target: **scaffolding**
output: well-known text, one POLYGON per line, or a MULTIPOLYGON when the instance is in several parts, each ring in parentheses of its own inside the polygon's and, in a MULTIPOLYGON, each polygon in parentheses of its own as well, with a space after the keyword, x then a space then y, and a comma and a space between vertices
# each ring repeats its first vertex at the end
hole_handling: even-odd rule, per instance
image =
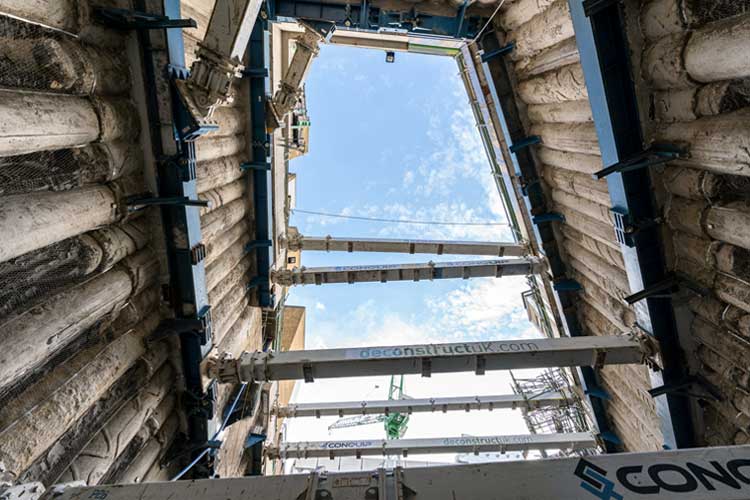
MULTIPOLYGON (((514 393, 530 401, 539 395, 555 392, 565 395, 565 401, 561 404, 553 406, 535 406, 528 404, 522 407, 524 419, 531 434, 561 433, 579 433, 591 431, 592 427, 583 403, 574 390, 574 382, 566 370, 562 368, 553 368, 545 370, 538 376, 531 378, 518 378, 511 372, 514 393)), ((582 456, 601 453, 596 447, 560 450, 556 456, 582 456)))

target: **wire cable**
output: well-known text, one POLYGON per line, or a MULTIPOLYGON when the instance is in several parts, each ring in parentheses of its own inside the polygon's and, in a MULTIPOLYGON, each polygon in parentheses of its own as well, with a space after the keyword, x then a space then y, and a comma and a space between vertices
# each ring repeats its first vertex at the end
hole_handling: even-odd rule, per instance
POLYGON ((461 222, 455 221, 424 221, 404 219, 397 219, 379 218, 359 216, 354 216, 342 214, 336 214, 321 212, 298 209, 291 209, 292 213, 297 213, 314 215, 337 218, 368 221, 394 223, 428 225, 440 225, 463 226, 509 226, 509 222, 474 221, 461 222))
MULTIPOLYGON (((223 431, 236 407, 236 406, 248 384, 247 382, 243 382, 221 426, 214 434, 211 439, 211 441, 215 440, 222 431, 223 431)), ((199 461, 209 452, 210 448, 207 447, 187 466, 174 477, 171 481, 176 481, 182 477, 185 474, 199 461)))
POLYGON ((469 45, 477 42, 479 38, 487 27, 490 24, 505 2, 505 0, 501 0, 493 13, 485 24, 476 36, 466 44, 469 45))

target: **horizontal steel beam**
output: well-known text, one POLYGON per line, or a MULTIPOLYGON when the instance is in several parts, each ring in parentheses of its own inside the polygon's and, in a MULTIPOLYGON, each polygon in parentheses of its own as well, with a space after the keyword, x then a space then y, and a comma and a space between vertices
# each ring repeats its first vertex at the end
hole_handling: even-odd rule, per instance
POLYGON ((335 238, 330 236, 320 237, 300 235, 298 238, 289 240, 287 244, 290 250, 316 251, 401 253, 414 254, 433 254, 474 255, 500 257, 514 257, 523 256, 526 252, 525 246, 519 243, 507 242, 484 242, 437 240, 396 239, 346 238, 347 237, 335 238))
POLYGON ((626 453, 557 459, 501 462, 479 464, 453 465, 373 471, 338 472, 217 479, 200 481, 157 482, 109 486, 101 485, 63 488, 56 496, 56 500, 74 500, 96 498, 111 500, 163 500, 167 498, 178 498, 182 500, 295 500, 299 498, 330 498, 333 491, 336 500, 361 500, 367 498, 413 498, 436 500, 470 499, 475 500, 533 500, 647 498, 651 500, 742 500, 750 498, 750 445, 643 453, 626 453))
POLYGON ((316 378, 328 378, 406 374, 423 374, 471 371, 481 375, 487 370, 581 366, 600 366, 606 364, 626 364, 641 363, 650 352, 635 336, 592 336, 575 338, 541 339, 370 347, 291 351, 283 352, 246 352, 238 359, 227 357, 211 361, 208 374, 225 382, 305 379, 309 383, 316 378))
POLYGON ((277 283, 284 286, 296 285, 375 282, 406 281, 486 277, 498 277, 514 275, 528 275, 541 273, 542 263, 538 258, 516 258, 476 261, 378 265, 303 268, 292 270, 280 270, 272 272, 272 279, 277 283))
POLYGON ((396 413, 405 413, 461 411, 523 408, 528 409, 564 405, 568 400, 564 393, 558 392, 548 392, 539 394, 526 396, 517 394, 507 395, 472 396, 432 398, 412 398, 397 400, 356 401, 342 402, 318 403, 301 403, 272 408, 273 413, 283 418, 334 416, 342 417, 348 415, 372 415, 396 413))
POLYGON ((590 432, 577 433, 483 436, 381 440, 360 440, 305 442, 292 442, 282 443, 277 447, 268 447, 266 451, 268 458, 275 459, 322 457, 332 458, 347 456, 376 456, 445 453, 474 453, 561 449, 572 450, 595 448, 597 444, 595 437, 590 432))

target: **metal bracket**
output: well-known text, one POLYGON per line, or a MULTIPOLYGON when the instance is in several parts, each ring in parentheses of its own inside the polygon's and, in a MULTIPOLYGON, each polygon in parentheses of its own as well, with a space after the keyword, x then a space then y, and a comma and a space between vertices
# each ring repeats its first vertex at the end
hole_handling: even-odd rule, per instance
POLYGON ((573 279, 562 279, 557 281, 553 285, 553 289, 557 291, 579 291, 583 289, 582 285, 577 281, 573 279))
POLYGON ((267 68, 246 68, 241 71, 242 76, 252 78, 266 78, 270 75, 267 68))
POLYGON ((698 295, 703 296, 710 294, 710 290, 696 283, 692 280, 682 275, 672 274, 663 280, 647 287, 642 290, 624 298, 625 302, 631 305, 644 299, 651 298, 668 298, 678 291, 681 285, 698 295))
POLYGON ((206 207, 210 206, 209 200, 191 199, 185 196, 167 197, 155 197, 148 194, 132 195, 125 200, 128 212, 131 213, 142 209, 148 206, 161 206, 165 205, 172 206, 191 206, 206 207))
POLYGON ((206 246, 202 243, 198 243, 190 249, 191 264, 196 265, 205 259, 206 255, 206 246))
POLYGON ((521 150, 531 146, 537 144, 541 143, 541 137, 537 135, 533 135, 524 138, 513 144, 509 148, 510 152, 514 154, 521 150))
POLYGON ((249 252, 255 249, 262 248, 267 248, 272 246, 272 240, 255 240, 245 245, 244 250, 245 252, 249 252))
POLYGON ((686 148, 671 144, 656 143, 646 150, 640 153, 601 170, 593 174, 595 178, 600 179, 616 172, 622 173, 648 167, 662 164, 682 157, 686 157, 688 153, 686 148))
POLYGON ((111 28, 125 30, 163 29, 178 28, 197 28, 197 22, 192 19, 171 19, 167 16, 163 16, 125 9, 106 7, 94 7, 94 16, 97 21, 111 28))
POLYGON ((484 63, 495 57, 509 53, 515 49, 516 45, 514 41, 513 41, 500 48, 490 52, 481 55, 481 61, 484 63))
POLYGON ((148 338, 148 342, 155 342, 175 335, 179 335, 185 333, 192 333, 200 336, 201 345, 205 345, 211 342, 212 321, 210 305, 206 305, 201 310, 196 318, 176 318, 163 320, 154 332, 148 338))
POLYGON ((209 419, 213 418, 216 400, 217 391, 216 390, 217 384, 214 379, 209 385, 203 394, 196 394, 195 392, 187 390, 183 392, 183 396, 184 406, 188 415, 202 415, 209 419))
POLYGON ((664 385, 650 389, 648 392, 653 397, 657 397, 666 394, 676 394, 699 399, 708 399, 716 401, 722 401, 725 399, 720 390, 703 377, 698 375, 687 376, 681 383, 669 385, 664 385), (688 391, 692 386, 697 386, 705 392, 701 394, 688 391))
POLYGON ((158 160, 161 165, 173 168, 180 172, 180 177, 183 182, 189 182, 195 180, 197 176, 196 171, 195 162, 190 160, 182 155, 178 154, 176 155, 163 157, 158 160))
POLYGON ((270 163, 264 162, 241 162, 240 167, 241 171, 245 172, 249 170, 270 171, 271 167, 270 163))
POLYGON ((556 212, 547 212, 549 213, 540 214, 532 217, 532 222, 537 225, 543 223, 556 221, 563 222, 565 221, 565 217, 561 214, 556 212))

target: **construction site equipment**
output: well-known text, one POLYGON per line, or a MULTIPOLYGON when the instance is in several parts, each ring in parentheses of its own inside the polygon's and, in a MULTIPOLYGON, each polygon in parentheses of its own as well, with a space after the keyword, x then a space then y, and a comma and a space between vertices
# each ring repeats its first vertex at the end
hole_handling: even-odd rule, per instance
MULTIPOLYGON (((386 406, 386 411, 367 414, 361 412, 352 417, 343 417, 343 412, 340 416, 342 417, 328 427, 329 431, 342 428, 349 428, 383 422, 387 439, 397 439, 403 437, 407 429, 409 418, 409 413, 403 413, 396 411, 392 411, 386 406)), ((396 382, 396 376, 392 375, 390 380, 388 401, 393 401, 409 399, 403 392, 404 375, 399 376, 399 382, 396 382)), ((320 416, 319 412, 316 416, 320 416)))
POLYGON ((296 39, 296 47, 291 61, 285 72, 277 90, 272 99, 268 101, 267 128, 271 130, 278 128, 288 113, 293 110, 299 100, 299 96, 303 82, 310 68, 312 61, 319 53, 318 43, 330 37, 336 27, 332 24, 328 25, 326 29, 322 34, 308 26, 303 22, 299 22, 304 28, 304 33, 296 39))
MULTIPOLYGON (((527 500, 583 500, 590 499, 621 500, 646 496, 652 500, 744 500, 750 497, 750 446, 704 448, 646 453, 627 453, 557 459, 442 466, 401 469, 322 474, 318 473, 278 476, 233 478, 177 482, 161 482, 102 486, 54 488, 56 500, 104 499, 109 500, 163 500, 170 498, 212 500, 264 500, 271 498, 282 500, 311 499, 360 500, 399 498, 442 500, 468 499, 479 500, 527 500)), ((12 498, 20 500, 37 500, 45 490, 41 484, 15 486, 12 498)))
POLYGON ((419 398, 395 400, 354 401, 346 402, 318 403, 298 403, 274 408, 273 412, 277 415, 285 418, 334 416, 359 415, 368 416, 381 414, 386 415, 395 412, 410 414, 412 413, 483 410, 524 408, 531 409, 550 407, 558 407, 565 404, 568 399, 563 392, 547 392, 528 396, 519 394, 507 395, 419 398))
POLYGON ((208 374, 223 383, 299 379, 311 382, 316 378, 333 378, 398 374, 420 374, 428 378, 433 373, 472 371, 480 375, 489 370, 499 370, 569 366, 602 366, 606 364, 627 364, 640 363, 655 355, 653 346, 632 335, 617 336, 541 339, 370 347, 291 351, 278 353, 264 352, 245 352, 238 360, 227 356, 211 359, 207 366, 208 374))
POLYGON ((233 100, 232 85, 235 78, 240 77, 243 69, 242 58, 247 48, 251 33, 262 4, 262 0, 216 0, 204 39, 198 43, 197 59, 192 65, 190 74, 187 80, 174 80, 181 98, 193 120, 191 127, 194 131, 219 128, 212 120, 212 115, 217 107, 233 100))
POLYGON ((501 257, 518 257, 527 254, 526 248, 523 244, 508 242, 479 242, 439 240, 399 239, 383 239, 364 238, 304 236, 291 229, 284 242, 289 250, 340 252, 376 252, 389 253, 474 255, 501 257))
POLYGON ((471 453, 563 449, 578 449, 595 448, 597 444, 594 435, 590 433, 514 435, 482 436, 468 436, 410 439, 326 441, 314 442, 291 442, 281 443, 278 448, 271 446, 266 449, 267 456, 272 459, 320 457, 327 457, 331 459, 342 456, 400 455, 405 457, 412 454, 452 453, 471 452, 471 453))
POLYGON ((295 285, 376 282, 433 280, 438 279, 466 279, 480 277, 495 277, 537 274, 541 272, 543 264, 539 258, 516 258, 512 259, 502 259, 475 261, 377 265, 302 268, 291 270, 280 270, 272 271, 271 278, 275 283, 285 286, 295 285))

